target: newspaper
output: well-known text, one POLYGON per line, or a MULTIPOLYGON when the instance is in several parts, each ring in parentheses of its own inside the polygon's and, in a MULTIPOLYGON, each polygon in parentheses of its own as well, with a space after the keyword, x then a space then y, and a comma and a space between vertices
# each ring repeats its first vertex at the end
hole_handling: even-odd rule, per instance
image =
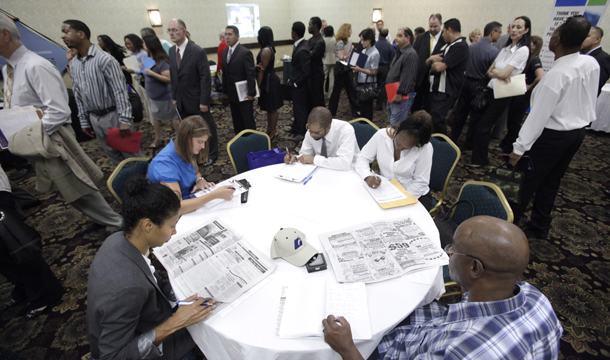
POLYGON ((178 296, 186 297, 198 292, 198 297, 212 297, 217 301, 226 303, 231 302, 275 271, 276 266, 269 257, 262 254, 218 218, 214 218, 207 224, 165 244, 153 250, 155 255, 166 269, 178 296))
POLYGON ((448 257, 438 244, 434 243, 411 218, 407 217, 388 221, 381 221, 368 224, 361 224, 348 228, 319 235, 321 241, 329 256, 337 281, 342 283, 363 282, 367 283, 382 281, 420 270, 448 264, 448 257))

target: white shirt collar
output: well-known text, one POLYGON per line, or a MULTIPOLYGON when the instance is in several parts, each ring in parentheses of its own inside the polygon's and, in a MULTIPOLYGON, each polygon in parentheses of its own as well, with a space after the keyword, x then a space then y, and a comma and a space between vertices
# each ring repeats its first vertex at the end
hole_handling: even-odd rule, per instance
POLYGON ((234 52, 236 48, 240 43, 239 41, 237 42, 232 46, 229 46, 229 47, 232 51, 233 52, 234 52))
POLYGON ((23 56, 28 50, 24 45, 22 45, 14 51, 11 55, 8 60, 8 63, 15 69, 16 65, 23 56))
POLYGON ((180 51, 181 58, 184 55, 186 47, 189 41, 188 38, 185 38, 185 40, 179 47, 177 44, 177 47, 180 51))
POLYGON ((590 55, 591 53, 592 52, 598 49, 599 48, 601 48, 601 45, 593 49, 586 53, 586 55, 590 55))
POLYGON ((300 42, 304 40, 304 38, 302 38, 300 39, 296 41, 295 40, 294 47, 295 48, 296 48, 300 42))

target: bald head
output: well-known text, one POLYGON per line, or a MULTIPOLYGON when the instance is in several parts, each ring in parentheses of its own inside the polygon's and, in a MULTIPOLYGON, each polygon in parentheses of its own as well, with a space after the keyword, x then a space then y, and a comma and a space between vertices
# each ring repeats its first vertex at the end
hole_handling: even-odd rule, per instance
POLYGON ((311 125, 315 123, 319 124, 323 128, 327 127, 331 124, 332 120, 332 115, 330 111, 326 107, 318 106, 311 111, 308 118, 308 123, 311 125))
POLYGON ((504 220, 488 216, 476 216, 465 221, 458 227, 454 236, 454 243, 460 245, 460 251, 471 255, 483 261, 490 270, 490 274, 502 274, 518 278, 526 268, 529 262, 529 245, 526 237, 522 230, 515 225, 504 220))

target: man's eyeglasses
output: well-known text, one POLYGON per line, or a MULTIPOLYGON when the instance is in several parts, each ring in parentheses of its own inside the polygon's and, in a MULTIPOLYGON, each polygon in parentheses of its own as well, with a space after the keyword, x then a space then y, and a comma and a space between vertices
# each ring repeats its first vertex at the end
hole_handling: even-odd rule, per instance
POLYGON ((479 261, 482 264, 483 268, 487 268, 485 264, 479 259, 478 258, 468 254, 460 253, 455 252, 454 249, 453 244, 448 244, 444 249, 444 250, 447 254, 450 257, 455 254, 469 257, 479 261))

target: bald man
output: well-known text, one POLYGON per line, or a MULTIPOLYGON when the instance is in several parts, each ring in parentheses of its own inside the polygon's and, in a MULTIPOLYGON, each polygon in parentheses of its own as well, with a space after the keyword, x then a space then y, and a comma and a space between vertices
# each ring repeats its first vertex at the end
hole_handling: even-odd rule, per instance
MULTIPOLYGON (((460 303, 449 305, 448 309, 436 302, 418 308, 397 327, 385 336, 369 359, 404 359, 425 358, 462 359, 558 359, 559 343, 563 330, 548 300, 539 290, 525 282, 518 282, 529 261, 529 245, 524 233, 516 226, 501 219, 484 216, 477 216, 463 222, 456 231, 453 244, 446 249, 450 257, 449 268, 452 279, 467 290, 460 303)), ((353 342, 349 322, 341 316, 336 321, 331 314, 323 323, 325 341, 346 360, 364 359, 353 342)))
POLYGON ((327 108, 320 106, 313 109, 309 115, 306 126, 308 130, 305 135, 301 149, 298 156, 287 154, 284 159, 286 164, 290 164, 298 161, 304 164, 313 164, 320 167, 338 170, 347 171, 351 169, 357 155, 360 151, 353 126, 345 121, 332 119, 332 114, 327 108))

